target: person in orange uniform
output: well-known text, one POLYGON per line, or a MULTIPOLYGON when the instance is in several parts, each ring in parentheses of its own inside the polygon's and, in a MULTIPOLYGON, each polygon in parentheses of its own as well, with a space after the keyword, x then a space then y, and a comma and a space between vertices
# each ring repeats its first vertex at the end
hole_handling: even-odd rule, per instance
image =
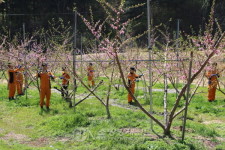
POLYGON ((89 65, 87 69, 88 71, 87 75, 88 77, 88 84, 90 88, 92 85, 92 88, 95 84, 94 79, 94 73, 93 64, 91 63, 89 63, 89 65))
POLYGON ((216 90, 218 83, 217 77, 218 79, 219 77, 219 72, 217 68, 217 63, 213 63, 212 66, 212 67, 206 74, 207 79, 208 77, 208 101, 211 102, 215 100, 216 90))
POLYGON ((61 93, 62 97, 67 98, 68 96, 68 91, 69 81, 70 77, 66 69, 66 67, 62 67, 62 72, 63 70, 62 77, 59 78, 62 79, 62 84, 61 93))
MULTIPOLYGON (((141 77, 142 76, 144 75, 138 75, 134 72, 136 72, 136 69, 133 67, 131 67, 130 70, 130 72, 127 77, 128 79, 128 86, 130 90, 134 95, 135 91, 135 83, 136 79, 141 77)), ((128 92, 128 103, 131 104, 132 104, 132 97, 128 92)))
POLYGON ((51 79, 54 80, 54 78, 55 78, 53 74, 47 70, 47 64, 42 64, 42 72, 39 72, 36 76, 40 78, 40 105, 41 109, 43 109, 44 101, 45 97, 46 99, 46 109, 49 110, 50 103, 51 91, 51 79))
POLYGON ((23 69, 20 65, 19 67, 15 69, 13 65, 10 63, 8 65, 9 70, 8 68, 9 81, 8 82, 9 96, 8 95, 9 100, 13 100, 16 98, 14 98, 16 90, 17 81, 16 76, 16 72, 24 70, 23 69))
MULTIPOLYGON (((24 95, 23 92, 23 75, 22 71, 17 71, 16 74, 16 82, 17 94, 20 95, 24 95)), ((19 65, 18 68, 20 67, 19 65)))

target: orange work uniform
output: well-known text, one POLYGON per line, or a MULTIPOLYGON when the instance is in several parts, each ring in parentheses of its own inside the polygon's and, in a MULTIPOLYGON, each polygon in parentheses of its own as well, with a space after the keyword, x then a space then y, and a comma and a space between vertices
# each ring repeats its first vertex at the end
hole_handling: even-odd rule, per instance
POLYGON ((9 92, 9 96, 8 94, 9 98, 9 99, 13 99, 15 95, 16 89, 16 79, 17 81, 16 76, 16 72, 21 71, 19 70, 23 70, 21 69, 17 68, 19 69, 10 69, 8 70, 9 80, 8 84, 9 92))
POLYGON ((61 91, 62 91, 61 95, 64 97, 65 94, 67 98, 68 96, 68 89, 70 76, 69 75, 67 72, 63 72, 62 77, 62 86, 61 91))
POLYGON ((40 74, 39 72, 37 76, 40 78, 40 105, 42 108, 44 104, 44 100, 46 96, 46 107, 49 107, 50 105, 51 90, 51 86, 50 79, 54 79, 54 77, 52 73, 50 72, 41 72, 40 74))
POLYGON ((94 81, 94 70, 92 66, 90 66, 86 69, 88 70, 87 76, 88 74, 88 84, 94 86, 95 82, 94 81))
POLYGON ((63 72, 62 77, 63 77, 62 81, 62 85, 69 85, 69 81, 70 77, 68 73, 67 72, 63 72))
POLYGON ((217 78, 219 77, 218 70, 212 70, 208 71, 206 75, 209 80, 208 85, 208 101, 213 101, 215 100, 216 90, 218 83, 218 82, 217 78))
POLYGON ((9 99, 14 98, 16 90, 16 75, 15 74, 17 70, 15 69, 10 69, 8 70, 9 80, 8 85, 9 93, 9 97, 8 95, 9 99))
POLYGON ((22 95, 23 93, 23 76, 22 72, 18 71, 17 73, 16 71, 16 83, 17 93, 18 95, 22 95))
MULTIPOLYGON (((128 79, 128 84, 129 88, 133 95, 135 92, 135 84, 136 78, 139 78, 141 76, 134 74, 136 73, 129 73, 127 77, 128 79)), ((133 99, 131 95, 128 93, 128 102, 132 102, 132 98, 133 99)))

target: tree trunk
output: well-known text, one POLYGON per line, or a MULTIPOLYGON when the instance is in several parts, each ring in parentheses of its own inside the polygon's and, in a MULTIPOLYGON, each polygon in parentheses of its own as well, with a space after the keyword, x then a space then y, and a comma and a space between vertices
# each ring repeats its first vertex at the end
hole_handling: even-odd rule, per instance
POLYGON ((167 76, 165 72, 164 75, 164 100, 163 98, 164 102, 164 119, 166 125, 168 121, 167 110, 167 101, 168 89, 167 76))
POLYGON ((164 128, 164 137, 167 137, 172 138, 171 132, 170 128, 166 128, 165 130, 164 128))
POLYGON ((109 109, 108 100, 107 101, 106 106, 107 118, 107 119, 111 119, 111 114, 109 109))
POLYGON ((113 78, 115 67, 114 66, 116 65, 113 65, 113 68, 111 76, 109 85, 108 90, 106 102, 106 107, 105 105, 107 114, 107 119, 111 119, 111 115, 109 109, 109 100, 111 92, 113 78))

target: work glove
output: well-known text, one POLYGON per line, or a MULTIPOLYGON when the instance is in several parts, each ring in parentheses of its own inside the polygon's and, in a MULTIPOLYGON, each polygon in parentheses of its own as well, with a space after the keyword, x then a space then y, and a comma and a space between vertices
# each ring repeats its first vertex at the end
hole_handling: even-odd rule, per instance
POLYGON ((54 80, 54 76, 50 75, 50 77, 53 81, 54 80))
POLYGON ((39 74, 43 71, 41 69, 38 69, 37 73, 39 74))
POLYGON ((64 77, 60 77, 60 79, 64 79, 64 77))
POLYGON ((212 83, 209 79, 208 84, 210 85, 212 83))
POLYGON ((18 69, 22 68, 22 66, 20 65, 18 65, 18 69))

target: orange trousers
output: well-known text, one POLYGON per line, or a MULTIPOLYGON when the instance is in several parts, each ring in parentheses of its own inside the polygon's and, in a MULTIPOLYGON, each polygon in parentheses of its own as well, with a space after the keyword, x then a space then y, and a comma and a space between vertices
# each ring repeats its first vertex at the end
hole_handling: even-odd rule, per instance
MULTIPOLYGON (((128 91, 128 102, 132 102, 133 98, 132 97, 129 93, 128 91)), ((131 86, 133 87, 129 88, 132 93, 134 94, 135 92, 135 86, 131 86)))
POLYGON ((211 83, 213 84, 209 84, 208 89, 208 100, 210 101, 214 101, 215 99, 216 91, 217 83, 211 83))
POLYGON ((17 93, 18 95, 23 94, 23 90, 22 92, 23 88, 23 83, 19 82, 16 83, 17 93))
POLYGON ((8 84, 9 92, 9 98, 13 98, 15 96, 16 90, 16 83, 10 83, 8 84))
POLYGON ((95 84, 95 83, 92 76, 88 76, 88 85, 91 86, 91 85, 94 86, 95 84))
POLYGON ((44 104, 44 100, 46 96, 46 107, 49 107, 50 105, 51 90, 50 88, 45 88, 47 89, 40 89, 40 106, 42 107, 44 104))

